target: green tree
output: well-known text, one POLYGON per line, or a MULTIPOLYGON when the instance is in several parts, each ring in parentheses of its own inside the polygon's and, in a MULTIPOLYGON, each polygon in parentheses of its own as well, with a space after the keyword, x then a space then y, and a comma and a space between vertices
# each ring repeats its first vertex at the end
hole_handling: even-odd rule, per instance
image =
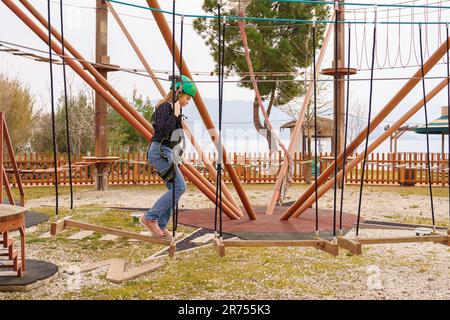
POLYGON ((30 139, 35 122, 34 106, 35 100, 30 92, 28 87, 24 86, 18 79, 12 79, 0 73, 0 111, 4 113, 7 125, 9 129, 12 143, 15 152, 19 152, 29 147, 30 139))
MULTIPOLYGON (((118 149, 118 148, 128 152, 132 152, 144 150, 148 147, 148 141, 118 113, 110 108, 108 112, 108 143, 110 148, 118 149)), ((154 109, 148 97, 145 99, 134 90, 131 103, 136 110, 143 115, 144 118, 150 121, 154 109)))
MULTIPOLYGON (((266 108, 269 117, 274 106, 281 106, 304 94, 305 86, 303 82, 294 82, 295 76, 312 63, 312 26, 308 24, 303 24, 288 22, 256 21, 246 21, 246 32, 250 48, 250 55, 255 72, 277 72, 281 77, 273 74, 257 75, 257 80, 276 80, 268 82, 259 82, 258 87, 263 100, 268 101, 266 108)), ((246 15, 250 17, 317 20, 328 18, 328 10, 326 5, 262 1, 252 1, 246 9, 246 15)), ((237 73, 240 77, 239 86, 246 88, 253 89, 248 76, 248 68, 237 21, 228 20, 226 33, 225 58, 224 64, 227 72, 237 73)), ((211 54, 217 64, 218 58, 218 20, 199 18, 194 21, 194 28, 205 40, 206 45, 210 47, 211 54)), ((267 129, 266 125, 261 123, 258 103, 255 96, 253 107, 253 119, 254 125, 257 130, 267 129)), ((217 0, 204 0, 203 9, 209 14, 217 14, 217 0)), ((321 45, 326 25, 317 24, 317 44, 321 45)), ((222 11, 223 15, 237 15, 236 8, 224 8, 222 11)), ((271 137, 267 137, 269 142, 271 137)))
MULTIPOLYGON (((71 148, 71 152, 77 154, 85 154, 89 151, 93 152, 95 145, 94 139, 95 133, 95 109, 93 100, 85 90, 82 90, 75 95, 69 94, 68 100, 69 122, 69 131, 71 148)), ((59 152, 65 153, 68 152, 67 146, 66 113, 63 94, 61 94, 58 100, 58 107, 56 115, 57 136, 58 148, 59 152)))
MULTIPOLYGON (((93 101, 89 94, 84 89, 74 94, 69 90, 68 98, 69 124, 71 149, 71 153, 80 154, 85 154, 89 151, 94 151, 94 139, 95 111, 93 101)), ((51 113, 41 113, 37 118, 32 140, 32 149, 37 152, 53 152, 53 147, 51 124, 51 113)), ((57 108, 55 118, 58 152, 64 153, 68 153, 66 134, 66 115, 63 92, 61 93, 57 101, 57 108)))

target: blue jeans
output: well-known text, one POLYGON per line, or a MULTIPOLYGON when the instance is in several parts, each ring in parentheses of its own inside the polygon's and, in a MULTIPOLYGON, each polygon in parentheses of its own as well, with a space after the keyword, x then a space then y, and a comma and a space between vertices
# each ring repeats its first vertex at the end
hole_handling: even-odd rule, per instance
MULTIPOLYGON (((166 228, 172 214, 173 204, 173 185, 175 185, 175 203, 177 203, 186 190, 186 184, 183 176, 178 166, 176 166, 174 183, 172 183, 165 181, 168 191, 161 196, 155 203, 153 207, 145 213, 145 219, 150 220, 157 221, 161 229, 166 228)), ((148 162, 159 172, 166 170, 172 163, 172 150, 168 147, 152 141, 148 154, 148 162), (161 157, 160 151, 169 159, 167 161, 161 157)))

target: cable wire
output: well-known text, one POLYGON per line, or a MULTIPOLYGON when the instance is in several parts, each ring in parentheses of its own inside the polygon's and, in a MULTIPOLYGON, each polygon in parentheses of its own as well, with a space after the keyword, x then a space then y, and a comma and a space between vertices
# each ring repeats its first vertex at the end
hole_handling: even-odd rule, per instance
POLYGON ((68 106, 68 99, 67 80, 66 71, 65 48, 64 24, 63 0, 60 0, 60 23, 61 35, 62 57, 63 73, 64 95, 65 118, 66 124, 66 141, 68 152, 69 177, 70 197, 70 209, 73 209, 73 205, 74 201, 73 196, 73 190, 72 167, 71 154, 70 131, 70 127, 69 129, 70 120, 68 106))
MULTIPOLYGON (((430 147, 428 125, 428 118, 427 101, 426 96, 425 79, 422 79, 422 87, 424 107, 425 119, 426 139, 427 151, 426 156, 427 154, 427 168, 428 176, 429 192, 431 207, 432 221, 433 229, 436 229, 435 223, 434 202, 433 200, 432 183, 431 167, 430 160, 430 147)), ((424 50, 422 40, 422 27, 423 26, 419 25, 419 42, 420 48, 421 70, 421 74, 423 78, 425 74, 424 69, 424 50)))
POLYGON ((50 84, 51 106, 51 117, 52 135, 53 151, 54 173, 55 200, 55 214, 57 218, 59 211, 59 203, 58 180, 58 164, 57 157, 58 153, 57 149, 57 145, 55 113, 54 88, 53 61, 52 37, 51 32, 51 9, 50 0, 47 1, 48 25, 48 32, 49 36, 48 49, 49 58, 50 84))
POLYGON ((376 42, 377 20, 377 11, 376 13, 377 8, 375 6, 375 15, 373 33, 372 57, 371 66, 372 67, 371 74, 369 97, 369 101, 368 116, 366 137, 365 142, 364 155, 363 162, 361 170, 362 171, 361 175, 359 195, 357 221, 356 236, 360 235, 359 234, 359 230, 361 214, 362 201, 363 189, 365 177, 365 170, 367 159, 367 155, 369 138, 371 129, 371 118, 373 98, 373 85, 374 81, 373 80, 374 70, 375 56, 376 42))

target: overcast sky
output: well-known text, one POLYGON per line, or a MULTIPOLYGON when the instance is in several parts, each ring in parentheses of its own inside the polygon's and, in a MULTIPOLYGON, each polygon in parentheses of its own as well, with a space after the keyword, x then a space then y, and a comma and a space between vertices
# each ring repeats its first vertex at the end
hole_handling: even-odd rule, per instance
MULTIPOLYGON (((121 14, 124 22, 155 70, 169 70, 171 66, 171 57, 150 11, 118 5, 114 7, 121 14)), ((95 51, 95 0, 65 0, 65 31, 67 39, 88 59, 93 60, 95 51)), ((403 64, 416 64, 416 57, 420 59, 418 36, 418 26, 403 25, 400 30, 397 25, 391 25, 388 29, 385 25, 378 27, 378 62, 388 68, 389 64, 400 66, 397 49, 400 45, 403 64), (386 46, 389 42, 389 62, 386 58, 386 46), (414 45, 411 40, 411 30, 414 31, 414 45), (409 48, 417 48, 415 52, 409 48)), ((17 77, 31 88, 32 93, 39 97, 39 105, 49 111, 49 77, 48 64, 42 63, 0 52, 0 72, 17 77)), ((46 50, 46 45, 4 5, 0 3, 0 41, 6 41, 39 49, 46 50)), ((191 71, 213 71, 213 62, 208 49, 201 38, 192 28, 192 19, 186 18, 184 57, 191 71)), ((141 64, 115 22, 110 15, 109 30, 109 54, 113 64, 131 68, 142 68, 141 64)), ((130 97, 134 88, 154 100, 159 98, 158 92, 150 79, 121 72, 110 73, 111 83, 125 96, 130 97)), ((375 113, 383 107, 407 80, 375 81, 373 109, 375 113)), ((352 37, 352 66, 366 68, 365 55, 361 55, 364 36, 364 25, 355 25, 352 37), (358 40, 358 51, 356 46, 358 40)), ((426 56, 432 53, 445 38, 445 26, 435 26, 424 27, 424 41, 426 37, 426 56)), ((414 17, 415 21, 438 21, 439 17, 443 21, 450 21, 450 10, 425 9, 416 9, 414 17)), ((233 84, 225 84, 225 100, 253 101, 253 93, 249 90, 240 88, 233 84)), ((419 84, 389 117, 388 121, 394 120, 406 110, 422 98, 421 86, 419 84)), ((364 105, 368 104, 369 81, 356 81, 351 84, 351 101, 359 100, 364 105)), ((375 78, 410 77, 418 67, 375 70, 375 78)), ((186 13, 202 14, 202 0, 177 0, 177 11, 186 13)), ((439 116, 441 106, 448 104, 445 89, 430 104, 430 119, 439 116)), ((200 83, 198 86, 204 98, 217 99, 217 84, 200 83)), ((374 19, 370 7, 365 15, 361 10, 355 13, 349 13, 347 19, 374 19)), ((366 39, 367 57, 369 64, 372 41, 372 25, 366 25, 366 39)), ((399 9, 387 11, 380 9, 379 19, 385 21, 388 13, 392 21, 398 21, 399 9)), ((55 84, 57 93, 62 89, 62 68, 58 66, 55 70, 55 84)), ((429 76, 441 77, 446 75, 445 64, 433 68, 429 76)), ((59 27, 59 1, 52 1, 53 21, 59 27)), ((30 0, 45 16, 47 0, 30 0)), ((330 44, 323 67, 331 66, 333 46, 330 44)), ((401 9, 402 21, 411 21, 411 9, 401 9)), ((352 79, 367 79, 370 75, 370 71, 361 71, 352 79)), ((445 5, 450 5, 449 1, 425 0, 415 2, 421 4, 440 2, 445 5)), ((426 80, 427 92, 441 80, 426 80)), ((423 122, 424 116, 422 110, 410 122, 423 122)), ((170 10, 172 1, 160 0, 163 9, 170 10)), ((75 88, 80 85, 80 81, 71 71, 68 78, 73 79, 75 88)), ((145 0, 125 0, 131 3, 145 5, 145 0)), ((197 80, 216 80, 209 77, 197 77, 197 80)), ((380 0, 376 3, 393 3, 388 0, 380 0)), ((251 112, 250 104, 247 112, 251 112)), ((360 7, 347 7, 351 9, 360 7)))

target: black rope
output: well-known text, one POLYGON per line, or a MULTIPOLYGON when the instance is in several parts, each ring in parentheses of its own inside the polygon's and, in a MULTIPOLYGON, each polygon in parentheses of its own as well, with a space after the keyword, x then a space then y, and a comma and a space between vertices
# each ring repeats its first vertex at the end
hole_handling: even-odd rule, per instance
POLYGON ((219 196, 220 200, 220 236, 222 239, 223 233, 223 216, 222 203, 223 199, 222 190, 222 171, 223 173, 222 162, 223 156, 222 154, 223 150, 222 145, 222 138, 223 104, 224 79, 225 51, 225 44, 226 28, 226 24, 224 21, 222 29, 223 33, 222 40, 222 54, 221 52, 222 57, 221 62, 222 60, 221 69, 222 67, 221 74, 221 82, 220 84, 221 92, 219 104, 219 146, 221 161, 220 160, 221 165, 220 170, 219 196))
POLYGON ((66 140, 68 152, 69 177, 70 195, 70 209, 73 209, 73 189, 72 168, 71 155, 70 132, 69 123, 70 123, 68 107, 67 81, 66 72, 65 48, 64 27, 63 6, 63 2, 64 1, 60 0, 60 4, 61 28, 60 26, 61 31, 62 57, 63 72, 64 94, 65 113, 66 129, 66 140))
MULTIPOLYGON (((221 81, 221 74, 220 76, 221 67, 220 69, 221 63, 221 54, 220 56, 221 48, 221 20, 220 22, 221 15, 221 11, 220 4, 218 1, 218 89, 219 105, 219 109, 220 109, 221 81)), ((217 175, 216 179, 215 206, 215 211, 214 230, 216 233, 218 229, 217 224, 218 226, 218 205, 219 187, 218 182, 219 184, 219 176, 220 160, 219 155, 218 155, 216 167, 216 175, 217 175)), ((219 149, 218 152, 219 154, 219 149)))
POLYGON ((337 163, 338 151, 338 145, 339 141, 338 136, 338 120, 339 116, 338 111, 338 56, 339 53, 338 48, 338 12, 339 8, 336 2, 335 25, 335 41, 334 45, 335 53, 334 63, 335 71, 334 94, 334 165, 334 187, 333 210, 333 236, 336 237, 336 229, 337 207, 337 191, 338 185, 337 181, 338 167, 337 163))
MULTIPOLYGON (((172 36, 172 107, 175 112, 176 94, 177 90, 176 85, 177 81, 175 75, 175 31, 176 33, 175 24, 175 20, 176 0, 173 0, 172 28, 173 35, 172 36)), ((173 183, 172 184, 172 209, 173 215, 172 219, 173 225, 173 234, 174 240, 176 236, 177 222, 177 204, 175 200, 176 198, 176 182, 177 168, 175 162, 175 155, 173 152, 172 157, 172 165, 175 166, 173 183)))
POLYGON ((215 215, 215 233, 219 229, 219 234, 222 238, 223 230, 223 222, 222 199, 222 187, 221 189, 222 181, 222 143, 221 139, 222 129, 222 120, 223 92, 223 84, 224 76, 223 78, 224 64, 224 40, 222 43, 222 32, 223 32, 223 40, 225 36, 225 24, 223 24, 223 31, 222 31, 221 18, 221 5, 222 4, 218 3, 218 81, 219 111, 218 156, 216 168, 217 173, 216 184, 216 188, 215 215), (219 223, 219 228, 217 226, 219 223))
POLYGON ((55 119, 55 114, 54 91, 53 63, 52 43, 51 24, 51 5, 50 0, 47 1, 48 19, 48 24, 49 56, 50 78, 50 83, 51 105, 52 138, 53 146, 53 150, 54 172, 54 181, 56 202, 55 205, 55 215, 58 216, 59 203, 58 182, 58 175, 57 148, 56 128, 55 119))
POLYGON ((372 105, 373 93, 373 84, 375 55, 376 43, 377 17, 377 13, 375 10, 375 20, 373 34, 372 60, 371 65, 370 85, 369 100, 369 104, 368 117, 366 137, 364 152, 364 157, 362 167, 362 171, 361 175, 359 195, 358 210, 357 222, 356 235, 359 236, 359 231, 361 212, 362 199, 364 182, 365 176, 365 170, 367 158, 367 152, 370 132, 371 132, 370 126, 371 122, 372 105))
MULTIPOLYGON (((180 44, 180 64, 179 68, 180 72, 180 76, 182 75, 183 57, 183 49, 184 29, 184 16, 181 16, 181 23, 180 44)), ((174 229, 173 233, 174 237, 176 236, 176 232, 178 227, 179 209, 179 203, 177 200, 176 205, 176 207, 174 213, 173 220, 174 218, 174 229)), ((181 106, 180 109, 180 124, 183 118, 183 112, 181 106)), ((184 149, 184 137, 182 137, 183 147, 184 149)), ((174 34, 174 38, 175 40, 175 36, 174 34)))
POLYGON ((430 154, 429 137, 428 124, 428 120, 427 101, 426 96, 425 79, 422 78, 425 76, 424 67, 423 51, 422 34, 422 26, 423 25, 419 24, 419 42, 420 50, 421 66, 422 84, 423 100, 424 104, 425 122, 426 133, 427 151, 427 167, 428 177, 429 191, 431 207, 432 221, 433 228, 435 228, 435 222, 434 205, 432 189, 432 178, 431 173, 430 154))
POLYGON ((342 235, 343 227, 343 203, 344 193, 346 174, 346 169, 347 147, 348 127, 349 123, 348 121, 349 112, 350 90, 350 76, 351 54, 351 23, 348 26, 348 55, 347 64, 348 62, 347 69, 347 86, 346 99, 345 122, 344 142, 343 157, 342 182, 341 188, 340 211, 340 222, 339 220, 340 235, 342 235))
MULTIPOLYGON (((450 112, 450 60, 449 53, 450 49, 449 38, 449 24, 446 24, 446 35, 447 43, 446 41, 447 47, 446 55, 447 61, 447 93, 448 102, 447 105, 447 117, 449 120, 450 112)), ((450 124, 448 119, 448 126, 449 130, 448 135, 448 146, 449 150, 448 155, 448 178, 449 200, 449 223, 450 223, 450 124)), ((449 224, 449 228, 450 228, 450 224, 449 224)))
POLYGON ((314 162, 314 168, 315 190, 315 215, 316 223, 315 221, 316 234, 318 237, 319 233, 319 211, 318 204, 319 206, 318 195, 318 168, 317 170, 318 162, 318 143, 317 138, 318 134, 317 125, 317 98, 316 67, 316 24, 314 24, 312 28, 313 46, 313 74, 314 80, 313 84, 314 96, 314 139, 315 143, 314 162))

